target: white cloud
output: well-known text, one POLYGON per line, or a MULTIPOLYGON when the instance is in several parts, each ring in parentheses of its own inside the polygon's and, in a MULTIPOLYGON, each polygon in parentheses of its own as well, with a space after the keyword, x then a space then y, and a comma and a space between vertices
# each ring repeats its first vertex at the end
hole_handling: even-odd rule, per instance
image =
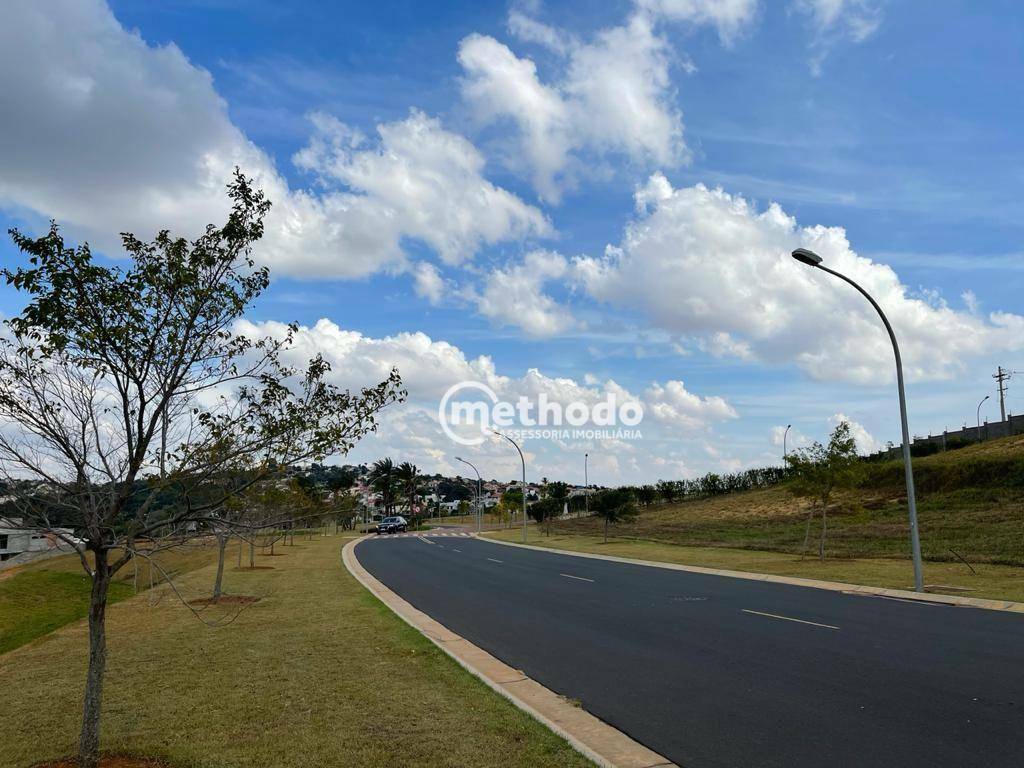
POLYGON ((571 188, 582 169, 581 156, 623 155, 634 162, 672 166, 687 159, 681 115, 675 106, 669 70, 674 58, 667 42, 654 31, 651 15, 635 12, 623 25, 602 30, 586 43, 539 23, 519 11, 512 14, 509 27, 525 41, 542 44, 562 55, 563 72, 555 82, 543 83, 532 60, 518 56, 492 37, 474 34, 461 40, 458 57, 465 73, 462 89, 477 118, 486 123, 509 119, 518 130, 518 156, 539 195, 545 200, 557 202, 565 188, 571 188))
POLYGON ((847 422, 850 428, 850 434, 854 438, 859 454, 869 454, 879 451, 883 446, 880 442, 873 437, 864 426, 848 417, 842 413, 835 413, 829 420, 829 424, 833 429, 843 422, 847 422))
MULTIPOLYGON (((639 426, 644 439, 632 443, 614 438, 573 444, 552 440, 530 440, 525 443, 530 479, 582 476, 582 453, 591 451, 591 470, 606 484, 643 481, 686 469, 680 454, 671 464, 664 463, 665 445, 683 434, 706 434, 715 423, 736 417, 733 408, 720 397, 691 394, 680 381, 654 382, 642 393, 634 393, 611 379, 548 376, 534 367, 515 375, 500 374, 487 356, 471 358, 454 345, 417 331, 376 338, 342 328, 325 318, 315 324, 298 328, 293 347, 284 354, 285 361, 298 366, 319 352, 332 365, 331 380, 339 386, 352 389, 371 385, 385 378, 393 365, 398 367, 409 394, 408 402, 387 411, 378 434, 365 440, 348 460, 363 461, 386 455, 412 460, 428 471, 465 472, 452 458, 467 449, 448 440, 437 421, 437 405, 448 387, 463 381, 478 381, 489 385, 500 398, 515 403, 521 395, 537 401, 542 392, 549 402, 563 405, 578 401, 592 407, 613 393, 617 403, 639 402, 647 415, 639 426)), ((485 476, 518 476, 518 456, 504 443, 486 443, 467 454, 478 458, 485 476)), ((283 337, 287 327, 283 323, 242 321, 237 330, 248 335, 283 337)), ((713 457, 715 466, 726 468, 732 460, 725 457, 713 457)), ((703 456, 694 461, 702 467, 712 468, 703 456)))
POLYGON ((751 24, 756 17, 758 8, 758 0, 636 0, 637 6, 667 20, 715 26, 723 43, 729 44, 751 24))
POLYGON ((870 306, 854 290, 829 276, 794 262, 788 254, 797 246, 808 247, 822 255, 827 263, 862 284, 879 302, 895 327, 910 379, 946 378, 961 370, 966 358, 995 350, 1024 349, 1024 316, 994 312, 986 319, 953 310, 944 303, 912 295, 891 268, 858 256, 850 247, 843 228, 801 227, 775 203, 762 211, 740 197, 700 185, 676 190, 658 173, 636 195, 639 213, 618 247, 610 247, 603 258, 578 258, 573 273, 593 298, 646 315, 652 324, 680 337, 695 339, 707 350, 777 363, 794 362, 816 378, 875 383, 894 377, 892 350, 885 332, 870 306))
POLYGON ((428 262, 418 262, 412 269, 415 293, 419 296, 428 300, 431 305, 437 305, 441 303, 448 289, 445 282, 436 266, 428 262))
POLYGON ((694 430, 705 426, 712 422, 737 418, 738 414, 723 398, 716 396, 703 398, 688 391, 682 381, 667 381, 664 385, 654 384, 645 392, 650 411, 656 420, 689 430, 694 430))
POLYGON ((315 132, 308 146, 295 155, 296 166, 315 173, 325 183, 338 183, 361 194, 344 196, 353 211, 365 210, 378 223, 373 236, 391 252, 400 253, 400 242, 403 237, 417 238, 431 246, 447 264, 458 264, 470 257, 481 245, 551 233, 551 227, 540 211, 483 178, 484 158, 467 139, 443 129, 440 122, 414 109, 406 120, 378 125, 379 145, 367 148, 365 140, 355 131, 326 114, 312 114, 315 132))
POLYGON ((565 258, 559 254, 546 251, 534 251, 527 254, 521 263, 492 271, 486 279, 484 289, 477 297, 477 308, 482 315, 500 324, 517 326, 531 336, 538 337, 554 336, 575 326, 576 322, 569 311, 543 292, 544 283, 563 278, 569 269, 565 258))
POLYGON ((812 440, 797 429, 790 428, 787 436, 787 426, 779 425, 772 427, 770 434, 770 442, 774 446, 788 450, 798 447, 809 445, 812 440))
POLYGON ((808 17, 813 35, 811 46, 811 55, 810 66, 813 74, 820 75, 824 61, 834 45, 843 40, 849 40, 855 43, 863 42, 873 35, 881 24, 882 14, 880 0, 794 0, 793 7, 808 17))
POLYGON ((0 32, 0 93, 5 118, 0 126, 0 206, 19 212, 56 218, 76 235, 116 254, 118 231, 132 231, 144 238, 162 228, 193 237, 208 223, 222 219, 228 210, 224 187, 236 165, 254 177, 274 204, 256 256, 281 274, 352 277, 404 266, 403 237, 423 240, 449 263, 463 261, 484 244, 550 233, 550 226, 539 211, 482 178, 483 159, 466 139, 444 130, 438 122, 416 111, 404 121, 379 126, 380 141, 369 146, 362 137, 322 115, 315 117, 316 135, 299 159, 330 185, 317 192, 290 189, 270 158, 233 125, 209 73, 191 63, 174 44, 156 48, 123 27, 100 0, 33 2, 22 0, 6 4, 0 32))

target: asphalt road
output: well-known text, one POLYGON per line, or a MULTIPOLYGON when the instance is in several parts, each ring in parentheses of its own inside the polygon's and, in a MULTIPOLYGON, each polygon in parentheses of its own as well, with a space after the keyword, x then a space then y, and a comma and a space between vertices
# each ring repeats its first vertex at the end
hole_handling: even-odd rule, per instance
POLYGON ((898 600, 608 562, 507 547, 468 537, 402 538, 364 541, 355 551, 364 567, 399 595, 456 632, 555 691, 580 702, 589 711, 682 766, 1024 766, 1024 615, 898 600))

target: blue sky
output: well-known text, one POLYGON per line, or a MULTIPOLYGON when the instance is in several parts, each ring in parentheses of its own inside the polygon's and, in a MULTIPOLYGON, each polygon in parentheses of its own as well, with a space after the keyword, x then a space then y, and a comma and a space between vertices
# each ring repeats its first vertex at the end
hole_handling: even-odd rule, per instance
MULTIPOLYGON (((35 230, 51 215, 116 259, 115 232, 171 225, 187 230, 220 216, 208 169, 242 164, 287 202, 302 230, 266 244, 275 283, 249 316, 253 323, 295 320, 311 328, 307 347, 333 354, 341 383, 355 386, 386 362, 406 363, 412 402, 386 433, 356 450, 356 459, 388 453, 446 472, 453 451, 429 420, 442 386, 491 367, 509 395, 537 386, 569 396, 565 380, 598 394, 612 380, 649 407, 640 444, 533 444, 530 453, 539 475, 572 474, 584 449, 609 483, 727 470, 779 460, 772 430, 793 422, 792 439, 821 438, 839 414, 858 422, 864 449, 899 439, 890 358, 876 320, 841 286, 780 263, 789 247, 811 243, 877 291, 904 344, 910 371, 911 429, 920 435, 969 422, 997 364, 1024 370, 1024 296, 1022 101, 1015 95, 1024 63, 1024 12, 1017 3, 922 3, 875 0, 642 0, 616 3, 196 2, 17 4, 4 37, 6 93, 0 132, 0 220, 35 230), (421 198, 409 179, 443 187, 421 198), (315 330, 322 319, 359 339, 315 330), (70 49, 34 63, 38 51, 70 49), (545 380, 524 380, 533 367, 545 380)), ((498 476, 515 468, 500 446, 485 446, 479 455, 498 476)), ((1024 375, 1008 400, 1012 411, 1024 410, 1024 375)), ((0 312, 17 312, 18 297, 3 289, 0 312)), ((4 242, 0 254, 8 263, 20 257, 4 242)))

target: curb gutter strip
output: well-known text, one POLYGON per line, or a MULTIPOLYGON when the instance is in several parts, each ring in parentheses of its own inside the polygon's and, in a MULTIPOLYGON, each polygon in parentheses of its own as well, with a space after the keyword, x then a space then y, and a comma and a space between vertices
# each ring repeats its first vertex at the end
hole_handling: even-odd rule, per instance
POLYGON ((359 562, 354 551, 357 545, 368 537, 363 537, 346 543, 341 553, 346 569, 369 591, 408 624, 422 633, 466 670, 567 741, 576 750, 602 768, 674 768, 675 764, 582 709, 571 704, 554 692, 509 666, 450 630, 407 602, 366 571, 359 562))

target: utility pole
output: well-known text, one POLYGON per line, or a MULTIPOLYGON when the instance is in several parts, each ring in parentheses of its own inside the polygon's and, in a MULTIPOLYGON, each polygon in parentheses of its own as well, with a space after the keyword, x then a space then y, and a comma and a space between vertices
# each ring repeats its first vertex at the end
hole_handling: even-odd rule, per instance
POLYGON ((1006 381, 1011 378, 1012 372, 999 366, 996 374, 993 374, 993 378, 997 381, 997 390, 999 394, 1001 421, 1006 422, 1005 398, 1006 388, 1006 381))

